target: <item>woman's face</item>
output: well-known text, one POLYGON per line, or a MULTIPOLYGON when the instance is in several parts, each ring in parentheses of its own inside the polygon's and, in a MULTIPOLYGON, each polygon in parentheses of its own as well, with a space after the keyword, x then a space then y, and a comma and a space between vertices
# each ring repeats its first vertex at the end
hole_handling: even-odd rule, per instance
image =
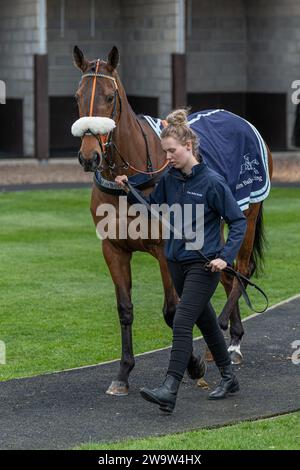
POLYGON ((161 144, 163 149, 166 153, 166 158, 169 162, 171 166, 179 170, 185 167, 189 161, 192 156, 192 148, 190 140, 185 145, 181 145, 179 141, 172 137, 166 137, 161 140, 161 144))

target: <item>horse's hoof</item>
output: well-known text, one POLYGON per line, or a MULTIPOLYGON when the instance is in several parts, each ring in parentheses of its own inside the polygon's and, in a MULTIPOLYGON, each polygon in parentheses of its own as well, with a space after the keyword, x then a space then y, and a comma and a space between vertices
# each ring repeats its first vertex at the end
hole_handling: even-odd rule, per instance
POLYGON ((188 374, 191 379, 200 379, 205 375, 207 368, 207 366, 205 360, 203 360, 201 356, 197 356, 197 358, 195 358, 191 361, 190 362, 187 368, 187 370, 188 374))
POLYGON ((234 350, 235 351, 229 351, 230 359, 231 359, 231 363, 237 365, 242 363, 243 361, 243 357, 241 353, 234 350))
POLYGON ((213 356, 212 355, 209 349, 206 349, 205 354, 205 356, 204 357, 206 362, 214 362, 213 356))
POLYGON ((119 396, 127 396, 129 391, 129 386, 127 383, 120 381, 112 381, 111 385, 109 387, 106 392, 106 394, 110 395, 119 396))

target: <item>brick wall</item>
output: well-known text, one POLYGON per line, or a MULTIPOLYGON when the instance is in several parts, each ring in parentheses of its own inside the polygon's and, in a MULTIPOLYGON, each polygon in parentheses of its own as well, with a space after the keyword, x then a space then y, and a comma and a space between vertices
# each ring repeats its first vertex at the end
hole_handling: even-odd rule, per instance
POLYGON ((38 0, 0 0, 0 78, 6 82, 6 86, 7 98, 22 98, 23 102, 24 124, 23 122, 24 140, 24 151, 25 155, 34 155, 34 111, 33 88, 33 54, 40 52, 39 36, 38 31, 38 0))
POLYGON ((187 14, 187 87, 188 92, 221 92, 245 91, 247 87, 247 62, 246 58, 247 46, 247 33, 244 0, 189 0, 187 14))
POLYGON ((291 95, 294 90, 291 89, 291 83, 295 80, 300 80, 300 4, 299 0, 254 0, 247 2, 248 32, 248 91, 281 92, 287 93, 288 97, 287 104, 287 129, 288 143, 290 147, 295 115, 295 106, 291 101, 291 95))
POLYGON ((109 51, 115 45, 122 50, 121 35, 120 12, 120 0, 95 0, 94 5, 95 24, 91 26, 91 18, 93 14, 90 0, 65 0, 65 11, 63 25, 61 23, 62 13, 60 0, 48 0, 48 48, 49 70, 49 96, 73 96, 80 77, 80 72, 73 66, 73 49, 74 45, 78 45, 83 51, 87 58, 92 59, 101 58, 106 59, 109 51))
MULTIPOLYGON (((300 0, 186 0, 191 14, 187 21, 187 92, 227 92, 234 91, 279 92, 288 94, 287 112, 289 143, 293 128, 295 108, 290 99, 292 93, 291 82, 300 78, 300 0)), ((48 0, 47 4, 49 72, 49 96, 72 96, 78 81, 79 73, 72 64, 72 48, 77 43, 89 58, 106 57, 113 44, 118 46, 121 55, 120 74, 128 95, 151 96, 159 98, 159 115, 164 117, 171 109, 171 53, 179 52, 178 45, 179 13, 181 0, 94 0, 95 25, 91 24, 91 0, 65 0, 65 21, 61 25, 61 0, 48 0)), ((33 54, 41 52, 39 40, 39 0, 0 0, 0 78, 6 82, 8 98, 22 98, 24 102, 24 135, 25 155, 34 155, 33 54)))
POLYGON ((225 92, 238 91, 287 93, 288 97, 287 108, 287 126, 288 146, 290 146, 295 116, 295 108, 290 99, 292 93, 291 84, 294 80, 300 80, 300 0, 188 0, 187 39, 187 92, 225 92))
MULTIPOLYGON (((64 0, 47 0, 47 47, 49 67, 49 96, 73 96, 80 75, 73 65, 72 51, 75 44, 82 48, 88 58, 106 57, 113 44, 119 48, 121 56, 119 71, 127 93, 132 95, 157 97, 159 101, 159 113, 163 118, 171 109, 171 53, 183 51, 178 49, 178 37, 180 6, 183 0, 112 0, 108 2, 104 0, 64 0), (95 23, 91 25, 91 6, 94 2, 95 23)), ((0 79, 7 81, 7 98, 24 98, 24 152, 26 156, 34 155, 34 111, 33 88, 33 54, 40 53, 39 34, 39 0, 0 0, 1 19, 0 17, 0 79)))
POLYGON ((167 0, 128 0, 122 3, 121 11, 123 30, 123 50, 122 63, 123 79, 127 93, 134 95, 153 96, 159 98, 159 115, 164 118, 170 111, 172 105, 171 100, 171 54, 177 51, 176 46, 179 10, 179 2, 167 0))
POLYGON ((120 52, 120 61, 119 72, 127 94, 139 96, 151 96, 159 98, 159 113, 162 117, 171 110, 171 53, 177 52, 176 37, 178 28, 179 0, 112 0, 108 2, 104 0, 95 0, 95 36, 91 36, 90 20, 91 14, 91 0, 65 0, 65 25, 63 36, 60 21, 61 15, 60 0, 48 0, 48 42, 49 64, 49 92, 51 96, 68 95, 73 95, 80 73, 72 66, 72 52, 74 43, 81 47, 89 58, 101 57, 105 59, 112 46, 116 45, 120 52))

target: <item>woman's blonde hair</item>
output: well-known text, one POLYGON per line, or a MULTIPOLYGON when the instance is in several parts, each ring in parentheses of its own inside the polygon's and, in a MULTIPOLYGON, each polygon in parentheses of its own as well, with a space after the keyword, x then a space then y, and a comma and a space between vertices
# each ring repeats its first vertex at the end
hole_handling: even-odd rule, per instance
POLYGON ((194 156, 200 159, 199 152, 199 141, 197 136, 194 132, 189 126, 187 117, 188 115, 188 110, 184 109, 178 109, 169 114, 166 118, 168 125, 166 128, 164 128, 161 134, 161 138, 172 137, 179 141, 180 145, 185 145, 189 139, 192 144, 192 151, 194 156))

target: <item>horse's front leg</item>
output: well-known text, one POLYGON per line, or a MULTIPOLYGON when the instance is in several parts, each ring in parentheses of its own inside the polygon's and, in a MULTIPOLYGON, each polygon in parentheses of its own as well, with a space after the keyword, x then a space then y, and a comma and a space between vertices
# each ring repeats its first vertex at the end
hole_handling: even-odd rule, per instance
POLYGON ((103 240, 102 247, 103 254, 109 269, 112 278, 115 285, 115 289, 117 301, 117 306, 121 330, 122 352, 119 371, 115 380, 113 380, 106 393, 112 395, 116 395, 120 396, 128 394, 129 386, 129 375, 135 364, 133 352, 132 339, 133 307, 131 300, 131 285, 132 287, 130 260, 132 253, 124 251, 114 246, 107 240, 103 240))
POLYGON ((164 298, 163 313, 164 319, 167 325, 172 329, 173 327, 173 322, 176 310, 176 307, 179 300, 174 287, 168 267, 166 259, 164 255, 163 248, 160 244, 150 253, 156 257, 159 263, 164 292, 164 298))

